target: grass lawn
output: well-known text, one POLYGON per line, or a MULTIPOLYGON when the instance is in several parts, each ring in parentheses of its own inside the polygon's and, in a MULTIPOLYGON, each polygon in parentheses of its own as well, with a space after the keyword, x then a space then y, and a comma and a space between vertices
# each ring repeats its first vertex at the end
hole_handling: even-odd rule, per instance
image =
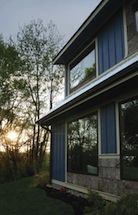
POLYGON ((62 201, 47 197, 46 193, 42 190, 33 187, 33 182, 34 178, 30 177, 29 178, 25 178, 17 181, 4 184, 0 184, 0 214, 3 215, 72 215, 74 214, 73 210, 71 206, 62 202, 62 201))

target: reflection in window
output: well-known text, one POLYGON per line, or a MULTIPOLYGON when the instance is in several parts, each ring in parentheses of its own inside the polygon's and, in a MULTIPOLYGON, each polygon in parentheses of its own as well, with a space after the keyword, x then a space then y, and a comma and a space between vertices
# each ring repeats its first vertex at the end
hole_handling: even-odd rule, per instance
POLYGON ((138 178, 138 99, 136 98, 120 104, 120 124, 121 152, 121 156, 122 174, 122 178, 127 179, 137 180, 138 178))
POLYGON ((135 27, 137 34, 138 32, 138 1, 136 0, 135 1, 133 4, 134 17, 135 21, 135 27))
POLYGON ((136 28, 136 32, 138 32, 138 9, 135 13, 135 22, 136 28))
POLYGON ((92 174, 97 174, 97 168, 98 164, 97 155, 97 141, 98 143, 97 136, 97 113, 93 113, 92 115, 82 118, 73 121, 68 123, 68 171, 71 172, 76 172, 92 174))
POLYGON ((70 70, 70 92, 74 91, 80 87, 85 83, 95 78, 96 76, 96 72, 95 55, 95 48, 93 48, 93 50, 78 63, 70 70))

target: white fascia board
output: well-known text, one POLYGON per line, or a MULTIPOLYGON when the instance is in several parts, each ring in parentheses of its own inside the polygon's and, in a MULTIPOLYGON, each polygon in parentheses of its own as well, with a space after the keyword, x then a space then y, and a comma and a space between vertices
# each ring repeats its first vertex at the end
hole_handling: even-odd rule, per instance
POLYGON ((90 84, 84 88, 81 89, 75 93, 71 95, 61 102, 56 106, 44 115, 41 117, 39 121, 40 121, 47 116, 54 112, 60 108, 73 100, 78 97, 90 90, 101 83, 107 80, 113 76, 120 73, 123 70, 135 63, 138 62, 138 53, 136 53, 136 54, 130 57, 125 59, 110 69, 103 73, 99 76, 98 75, 97 80, 95 80, 90 84))

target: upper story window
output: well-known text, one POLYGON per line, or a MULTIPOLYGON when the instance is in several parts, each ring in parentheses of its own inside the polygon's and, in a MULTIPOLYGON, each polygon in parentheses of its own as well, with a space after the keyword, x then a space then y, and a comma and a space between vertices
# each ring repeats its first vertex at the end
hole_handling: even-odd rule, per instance
POLYGON ((90 81, 96 77, 96 66, 95 47, 95 43, 92 43, 92 44, 87 51, 82 54, 84 55, 78 56, 78 58, 71 63, 69 68, 70 70, 69 85, 69 92, 71 93, 82 86, 86 83, 90 81))

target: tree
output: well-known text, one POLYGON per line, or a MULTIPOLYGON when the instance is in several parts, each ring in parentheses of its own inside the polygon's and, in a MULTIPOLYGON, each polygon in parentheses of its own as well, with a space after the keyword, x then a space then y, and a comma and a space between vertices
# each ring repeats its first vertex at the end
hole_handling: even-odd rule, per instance
MULTIPOLYGON (((1 35, 0 40, 0 134, 2 131, 2 123, 5 117, 6 116, 8 120, 12 120, 13 116, 10 105, 9 104, 9 100, 13 99, 14 96, 13 91, 13 86, 15 83, 11 78, 12 75, 15 75, 16 72, 18 67, 18 59, 19 61, 17 50, 16 52, 15 47, 10 44, 5 43, 1 35)), ((11 105, 14 106, 14 104, 11 105)))
POLYGON ((27 25, 20 29, 20 31, 17 36, 17 47, 20 57, 23 62, 21 72, 23 80, 25 80, 26 84, 25 89, 25 93, 28 98, 26 102, 29 112, 31 125, 30 129, 32 136, 32 160, 35 161, 35 170, 38 174, 42 163, 45 152, 46 147, 46 143, 49 138, 49 128, 47 127, 44 129, 37 125, 36 122, 40 117, 46 107, 50 106, 51 109, 53 102, 53 96, 61 89, 61 85, 63 80, 63 69, 58 66, 56 67, 53 66, 52 61, 54 57, 57 53, 59 49, 62 39, 57 30, 55 25, 51 21, 48 25, 46 29, 43 25, 42 20, 36 20, 38 21, 33 20, 27 25), (50 102, 48 101, 50 97, 50 102))
POLYGON ((9 177, 12 171, 16 179, 17 173, 17 161, 19 161, 20 154, 19 149, 22 145, 26 144, 26 140, 19 141, 21 137, 24 132, 28 127, 29 123, 28 118, 29 117, 26 113, 26 109, 22 108, 25 102, 24 98, 25 97, 24 90, 26 83, 22 78, 20 74, 20 70, 22 63, 17 50, 14 44, 11 39, 7 42, 5 42, 1 35, 0 40, 0 150, 3 146, 4 152, 0 154, 3 155, 1 160, 3 167, 7 172, 5 176, 9 177), (11 130, 18 132, 18 150, 11 146, 8 140, 7 135, 11 130), (11 160, 14 165, 11 170, 11 160))

